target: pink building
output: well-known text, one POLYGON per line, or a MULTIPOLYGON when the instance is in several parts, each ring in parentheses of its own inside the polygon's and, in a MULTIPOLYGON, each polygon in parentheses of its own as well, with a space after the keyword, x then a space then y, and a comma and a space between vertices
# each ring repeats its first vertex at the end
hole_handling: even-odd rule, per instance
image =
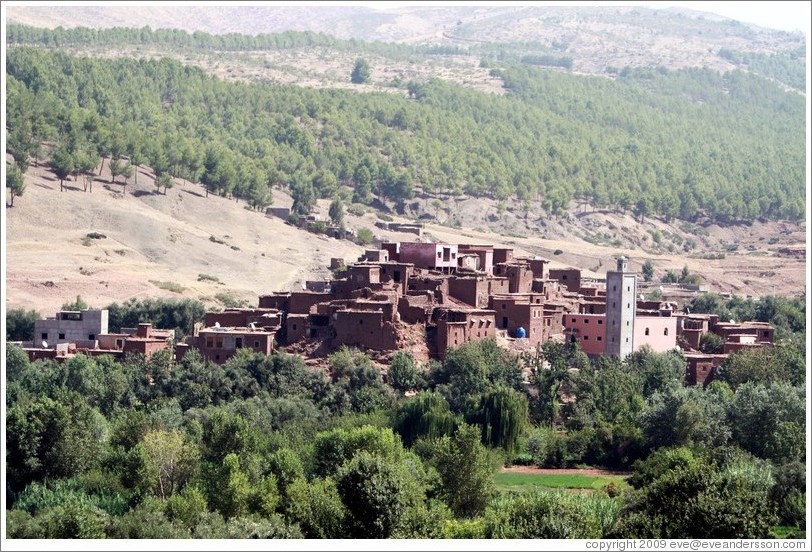
MULTIPOLYGON (((589 355, 598 355, 605 354, 606 332, 606 314, 582 314, 564 313, 563 318, 566 338, 571 341, 578 342, 585 353, 589 355)), ((676 347, 676 325, 677 319, 673 317, 639 316, 634 318, 634 351, 638 351, 644 346, 649 346, 656 352, 666 352, 676 347)))
MULTIPOLYGON (((458 245, 454 244, 429 243, 413 242, 403 242, 395 244, 396 255, 393 256, 389 247, 384 247, 390 251, 390 258, 396 258, 402 263, 410 263, 419 268, 433 269, 448 272, 452 272, 457 268, 458 245)), ((383 244, 386 246, 390 244, 383 244)))
POLYGON ((676 339, 677 319, 674 317, 656 316, 636 316, 634 322, 634 351, 640 350, 643 346, 648 345, 653 351, 661 353, 676 348, 676 339))
POLYGON ((606 318, 604 314, 585 314, 563 313, 564 331, 566 338, 571 341, 579 343, 583 352, 589 355, 600 355, 605 353, 605 341, 606 337, 605 322, 606 318))

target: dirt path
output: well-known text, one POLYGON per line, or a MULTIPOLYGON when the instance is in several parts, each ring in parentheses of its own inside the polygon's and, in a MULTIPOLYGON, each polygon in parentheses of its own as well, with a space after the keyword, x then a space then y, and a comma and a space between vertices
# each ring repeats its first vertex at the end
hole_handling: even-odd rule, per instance
POLYGON ((503 467, 500 471, 504 473, 523 473, 543 475, 559 474, 566 475, 577 474, 591 476, 601 476, 615 475, 628 476, 633 472, 624 471, 610 470, 594 468, 585 469, 579 468, 540 468, 532 466, 512 466, 510 467, 503 467))

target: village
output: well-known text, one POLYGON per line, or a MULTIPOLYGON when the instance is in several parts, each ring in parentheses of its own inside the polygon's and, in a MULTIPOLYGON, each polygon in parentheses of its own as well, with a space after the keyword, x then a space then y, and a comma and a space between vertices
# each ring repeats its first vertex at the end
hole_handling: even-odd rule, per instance
POLYGON ((418 360, 443 359, 448 350, 471 341, 495 338, 501 346, 516 351, 531 351, 549 339, 575 343, 589 356, 609 355, 622 358, 645 347, 659 353, 678 348, 686 359, 685 382, 690 385, 707 385, 727 356, 742 349, 772 345, 774 329, 769 323, 722 321, 715 314, 696 314, 680 311, 675 301, 647 300, 640 290, 637 273, 629 271, 627 258, 619 257, 615 269, 607 271, 605 279, 584 279, 576 268, 551 268, 547 259, 515 256, 513 249, 484 244, 454 244, 417 241, 382 243, 379 249, 369 249, 353 263, 334 257, 330 267, 335 277, 331 280, 306 282, 302 291, 275 292, 258 296, 258 307, 207 312, 204 320, 195 324, 194 334, 176 343, 174 330, 154 328, 149 321, 110 334, 107 310, 59 311, 54 317, 36 321, 31 341, 18 343, 31 360, 49 358, 61 361, 78 354, 124 356, 133 352, 148 357, 158 351, 169 350, 177 361, 194 348, 206 359, 222 365, 242 348, 268 355, 279 349, 304 356, 312 366, 343 346, 360 348, 382 364, 396 351, 407 350, 418 360), (717 334, 723 344, 717 353, 700 352, 700 341, 706 333, 717 334))

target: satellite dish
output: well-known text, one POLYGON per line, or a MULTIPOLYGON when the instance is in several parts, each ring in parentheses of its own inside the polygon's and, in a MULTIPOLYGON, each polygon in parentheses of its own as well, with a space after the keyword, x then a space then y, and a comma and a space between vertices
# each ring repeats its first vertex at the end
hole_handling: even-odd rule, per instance
POLYGON ((256 331, 256 327, 254 322, 251 322, 250 325, 250 327, 252 331, 256 331))
POLYGON ((731 324, 735 324, 735 320, 734 319, 730 319, 729 322, 731 324))
POLYGON ((220 328, 220 324, 219 322, 215 322, 215 328, 220 328))
POLYGON ((47 341, 43 340, 42 343, 42 348, 48 348, 48 344, 47 341))

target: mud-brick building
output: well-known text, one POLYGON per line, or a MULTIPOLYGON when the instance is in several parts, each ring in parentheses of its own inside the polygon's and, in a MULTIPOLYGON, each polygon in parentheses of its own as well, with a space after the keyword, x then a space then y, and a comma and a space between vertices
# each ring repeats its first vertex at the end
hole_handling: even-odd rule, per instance
POLYGON ((212 327, 216 325, 223 327, 255 327, 272 330, 278 330, 281 326, 283 313, 277 309, 269 308, 227 308, 223 311, 219 312, 207 312, 204 321, 204 327, 212 327))
POLYGON ((533 345, 541 344, 556 334, 562 334, 563 328, 560 313, 558 309, 550 309, 543 295, 530 293, 490 295, 488 308, 495 312, 495 321, 497 329, 506 330, 509 336, 516 337, 521 333, 533 345))
POLYGON ((390 261, 395 261, 412 264, 416 268, 435 270, 446 273, 452 273, 456 271, 458 264, 458 244, 411 242, 382 243, 382 248, 388 251, 390 261))
POLYGON ((273 351, 275 332, 247 327, 214 327, 199 329, 198 334, 186 342, 198 349, 203 357, 221 365, 237 353, 239 349, 247 348, 261 354, 270 355, 273 351))
POLYGON ((581 282, 581 270, 574 268, 555 269, 551 268, 549 271, 549 278, 553 279, 558 281, 571 292, 576 293, 580 292, 581 282))
POLYGON ((148 359, 157 352, 165 350, 171 350, 174 339, 174 330, 153 328, 151 323, 139 323, 137 328, 129 330, 116 334, 99 334, 97 349, 112 351, 119 351, 125 356, 129 354, 142 354, 148 359))
POLYGON ((448 348, 457 347, 465 343, 494 337, 496 333, 494 314, 492 310, 468 308, 459 306, 452 307, 440 307, 434 310, 434 318, 436 337, 436 348, 440 357, 444 358, 448 348))

